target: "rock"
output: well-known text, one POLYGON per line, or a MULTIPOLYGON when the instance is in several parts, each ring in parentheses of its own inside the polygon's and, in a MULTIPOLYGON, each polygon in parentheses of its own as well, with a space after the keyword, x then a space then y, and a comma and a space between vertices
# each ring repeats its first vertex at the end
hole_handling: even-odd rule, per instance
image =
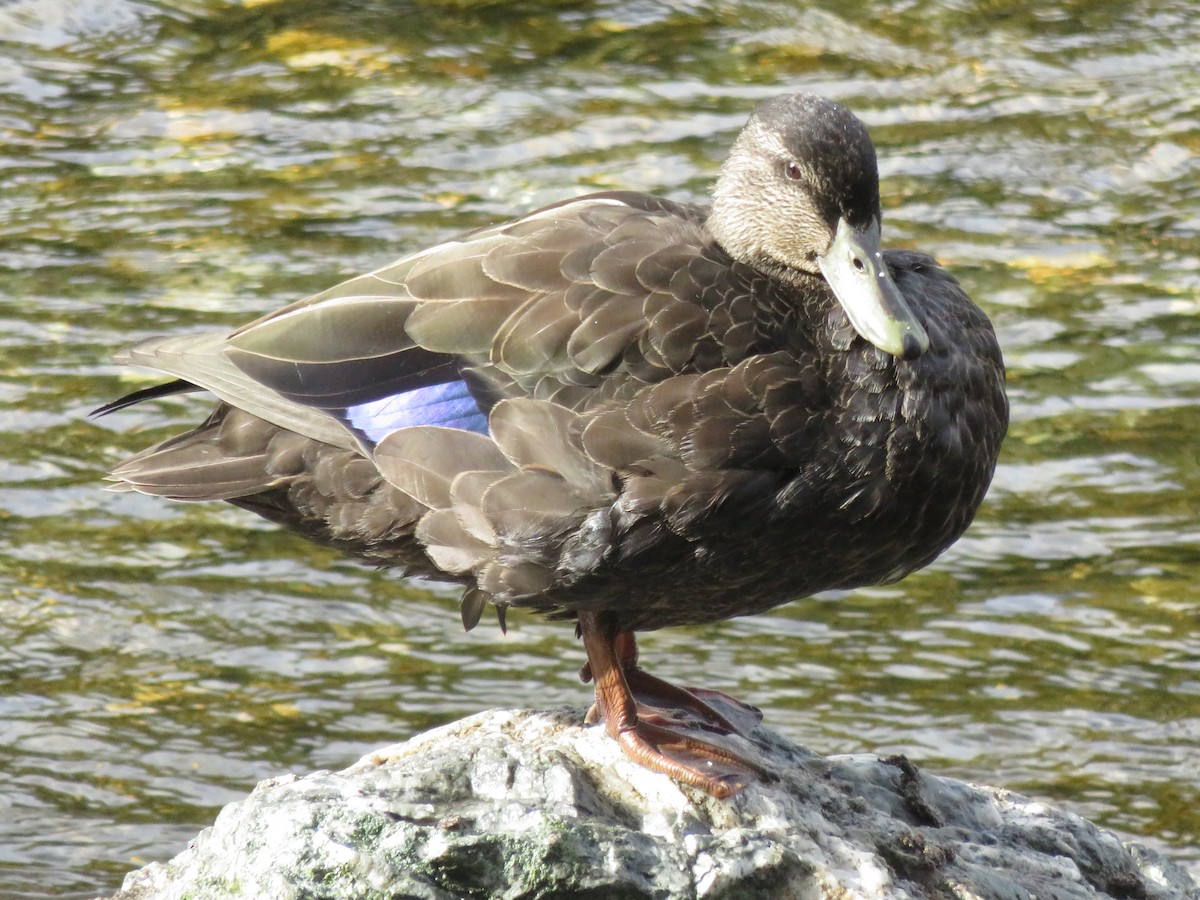
POLYGON ((631 764, 601 728, 582 727, 580 713, 491 710, 373 753, 344 771, 263 781, 244 801, 232 804, 175 859, 130 873, 115 900, 162 898, 511 898, 771 898, 958 898, 1066 900, 1076 898, 1200 898, 1200 884, 1155 854, 1075 816, 1020 795, 924 774, 903 757, 882 760, 865 756, 818 757, 760 726, 755 735, 760 753, 780 780, 752 783, 730 800, 720 801, 631 764))

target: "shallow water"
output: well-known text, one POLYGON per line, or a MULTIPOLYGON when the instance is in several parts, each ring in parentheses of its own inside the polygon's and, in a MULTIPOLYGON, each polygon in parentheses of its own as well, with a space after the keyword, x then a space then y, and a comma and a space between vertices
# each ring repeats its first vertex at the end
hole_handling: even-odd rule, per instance
POLYGON ((905 753, 925 768, 1046 798, 1159 849, 1200 876, 1200 176, 1200 19, 1189 0, 1007 4, 986 0, 832 3, 427 3, 174 0, 100 3, 0 2, 0 682, 0 896, 82 896, 115 889, 127 869, 172 855, 224 805, 274 773, 346 766, 368 750, 487 706, 586 704, 571 629, 515 614, 507 638, 486 626, 462 635, 451 593, 362 569, 228 507, 179 505, 98 490, 101 473, 124 455, 204 414, 200 398, 151 403, 93 423, 85 412, 151 377, 111 365, 111 350, 152 334, 232 325, 450 234, 586 190, 625 187, 700 199, 753 102, 786 90, 811 89, 845 101, 869 123, 882 159, 886 243, 935 252, 995 320, 1007 356, 1014 421, 993 490, 971 532, 933 567, 893 587, 802 601, 761 617, 646 636, 643 654, 656 675, 727 690, 764 708, 769 724, 821 752, 905 753))

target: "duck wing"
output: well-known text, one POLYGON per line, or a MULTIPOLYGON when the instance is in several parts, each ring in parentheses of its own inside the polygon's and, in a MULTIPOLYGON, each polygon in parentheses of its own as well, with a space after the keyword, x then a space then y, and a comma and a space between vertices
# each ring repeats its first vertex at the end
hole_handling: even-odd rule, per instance
MULTIPOLYGON (((339 447, 374 446, 387 434, 401 427, 430 423, 486 433, 489 409, 502 398, 537 397, 580 411, 673 375, 720 365, 728 353, 716 336, 730 330, 720 283, 729 262, 705 231, 706 208, 631 192, 607 192, 555 204, 506 224, 477 230, 409 256, 258 319, 230 335, 187 335, 152 339, 118 355, 118 362, 151 367, 214 393, 224 401, 289 430, 339 447)), ((744 341, 735 328, 724 343, 744 341)))
POLYGON ((201 388, 209 391, 226 403, 282 428, 321 442, 348 449, 356 446, 354 436, 333 419, 319 411, 294 402, 258 382, 234 365, 226 354, 227 335, 223 333, 200 333, 154 338, 117 353, 114 358, 120 364, 146 367, 174 376, 177 381, 136 392, 96 410, 95 415, 104 415, 141 401, 173 393, 181 393, 201 388))
POLYGON ((607 193, 556 204, 504 225, 479 230, 407 257, 253 322, 227 338, 221 356, 249 379, 244 388, 263 387, 291 403, 325 412, 371 446, 398 427, 428 423, 486 432, 486 413, 501 399, 533 396, 579 411, 627 392, 686 370, 701 371, 723 361, 704 302, 706 251, 716 252, 704 230, 705 209, 633 193, 607 193))

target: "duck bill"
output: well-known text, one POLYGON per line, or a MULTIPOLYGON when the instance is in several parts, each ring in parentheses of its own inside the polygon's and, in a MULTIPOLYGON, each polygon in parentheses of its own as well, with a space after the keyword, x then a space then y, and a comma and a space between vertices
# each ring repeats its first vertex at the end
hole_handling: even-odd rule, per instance
POLYGON ((880 229, 877 219, 865 230, 854 229, 843 217, 839 222, 834 239, 826 253, 817 258, 818 265, 857 333, 881 350, 905 360, 914 360, 929 348, 928 334, 916 317, 894 281, 882 257, 880 246, 880 229))

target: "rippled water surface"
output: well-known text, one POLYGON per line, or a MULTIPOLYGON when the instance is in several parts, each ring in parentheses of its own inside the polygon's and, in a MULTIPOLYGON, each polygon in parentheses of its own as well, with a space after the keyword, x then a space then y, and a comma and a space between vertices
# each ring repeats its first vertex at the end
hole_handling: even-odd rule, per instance
POLYGON ((893 587, 802 601, 761 617, 645 637, 645 660, 658 675, 727 690, 763 707, 769 724, 822 752, 904 752, 925 768, 1044 797, 1158 848, 1200 876, 1200 137, 1200 18, 1191 1, 1007 3, 984 0, 700 4, 274 1, 0 2, 0 807, 0 896, 84 896, 117 888, 126 869, 172 855, 224 805, 272 774, 346 765, 368 750, 486 706, 586 704, 571 628, 516 615, 507 638, 486 627, 462 635, 451 593, 359 568, 229 507, 177 505, 98 489, 107 466, 205 412, 202 398, 172 399, 89 422, 86 411, 151 378, 110 364, 112 349, 157 333, 233 325, 434 240, 575 193, 621 186, 701 199, 751 105, 783 90, 812 89, 846 102, 869 123, 881 157, 887 242, 938 254, 994 319, 1007 354, 1014 422, 991 495, 970 533, 932 568, 893 587))

